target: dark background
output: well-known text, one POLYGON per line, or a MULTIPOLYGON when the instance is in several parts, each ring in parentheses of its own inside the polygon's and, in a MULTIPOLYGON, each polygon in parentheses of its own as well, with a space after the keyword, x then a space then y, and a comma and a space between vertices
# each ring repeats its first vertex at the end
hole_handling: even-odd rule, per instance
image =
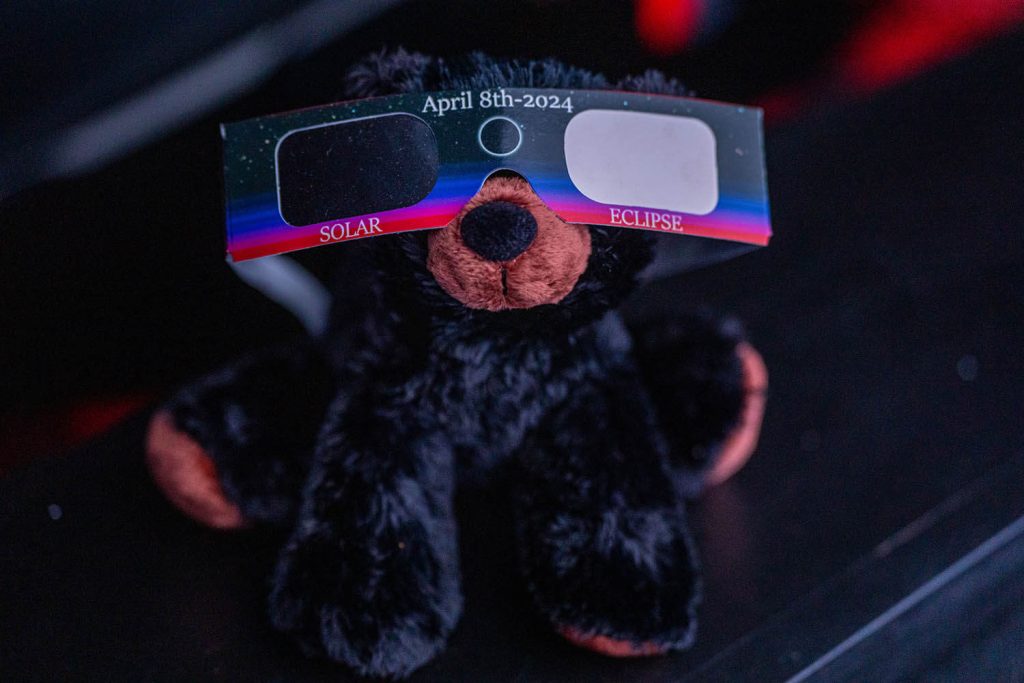
MULTIPOLYGON (((1010 1, 893 0, 634 3, 534 1, 341 3, 334 14, 304 3, 205 4, 7 3, 0 8, 0 321, 0 473, 0 536, 8 549, 0 573, 0 680, 50 680, 335 678, 336 669, 305 663, 265 629, 262 580, 274 543, 246 537, 227 539, 182 521, 157 495, 140 465, 143 414, 103 433, 185 380, 250 347, 300 332, 290 316, 236 279, 224 263, 218 122, 331 101, 347 64, 384 44, 451 56, 480 48, 506 56, 553 56, 616 76, 656 66, 685 81, 703 96, 764 105, 775 237, 769 249, 655 284, 628 306, 632 316, 695 301, 740 314, 769 364, 773 385, 761 450, 740 476, 706 495, 693 511, 708 580, 699 644, 689 654, 641 663, 611 662, 564 646, 524 615, 491 499, 461 501, 472 524, 463 529, 469 609, 447 655, 422 673, 425 679, 650 680, 782 680, 818 662, 821 679, 1022 679, 1019 586, 1024 554, 1014 523, 1024 511, 1021 425, 1024 268, 1024 5, 1010 1), (239 44, 262 55, 252 72, 223 72, 177 98, 150 95, 198 73, 239 44), (111 119, 114 143, 62 156, 71 143, 111 119), (934 586, 855 643, 848 639, 927 585, 934 586)), ((301 257, 315 270, 320 249, 301 257)))

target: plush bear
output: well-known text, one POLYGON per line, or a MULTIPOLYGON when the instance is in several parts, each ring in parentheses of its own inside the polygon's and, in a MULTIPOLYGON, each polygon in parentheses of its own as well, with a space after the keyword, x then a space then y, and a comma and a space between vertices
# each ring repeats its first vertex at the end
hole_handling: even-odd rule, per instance
MULTIPOLYGON (((271 622, 303 647, 369 675, 404 676, 437 655, 458 622, 462 606, 453 500, 456 485, 507 472, 520 568, 535 609, 564 637, 586 648, 617 656, 656 654, 692 644, 700 582, 684 504, 703 484, 720 482, 741 466, 754 448, 761 422, 766 381, 764 365, 735 322, 703 314, 683 314, 629 330, 616 310, 653 256, 650 232, 566 223, 546 207, 523 178, 507 172, 490 177, 450 224, 441 229, 374 238, 331 248, 348 256, 337 280, 326 334, 256 352, 178 392, 152 419, 147 449, 153 477, 171 501, 202 524, 228 529, 269 524, 289 531, 272 578, 269 606, 271 622)), ((686 95, 682 85, 655 72, 610 83, 601 75, 550 61, 499 61, 477 54, 457 63, 399 51, 374 55, 350 70, 345 81, 347 99, 420 91, 505 87, 613 89, 686 95)))

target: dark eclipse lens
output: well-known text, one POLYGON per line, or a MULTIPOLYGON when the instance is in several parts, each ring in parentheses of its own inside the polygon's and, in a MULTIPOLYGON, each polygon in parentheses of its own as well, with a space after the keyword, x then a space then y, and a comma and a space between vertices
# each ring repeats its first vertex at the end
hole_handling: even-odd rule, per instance
POLYGON ((281 215, 288 224, 298 226, 380 212, 414 205, 428 195, 436 183, 438 175, 438 150, 435 137, 429 126, 417 117, 406 114, 395 114, 339 123, 293 132, 282 139, 277 152, 278 185, 281 215))

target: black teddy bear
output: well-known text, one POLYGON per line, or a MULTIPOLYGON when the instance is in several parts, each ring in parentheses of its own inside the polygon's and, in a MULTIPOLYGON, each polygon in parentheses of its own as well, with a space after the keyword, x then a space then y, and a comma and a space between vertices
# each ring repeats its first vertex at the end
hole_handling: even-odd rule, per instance
MULTIPOLYGON (((322 337, 259 351, 182 390, 152 420, 147 449, 153 475, 170 500, 197 520, 218 528, 268 525, 291 530, 272 578, 269 606, 273 626, 296 637, 302 647, 370 675, 404 676, 440 653, 462 610, 453 500, 455 485, 507 470, 521 571, 535 607, 561 635, 584 647, 617 656, 654 654, 691 645, 700 583, 684 502, 704 485, 723 480, 742 465, 757 443, 767 372, 735 322, 687 314, 628 330, 615 309, 633 289, 653 253, 650 232, 564 223, 547 208, 522 177, 500 172, 490 178, 451 224, 438 230, 380 237, 334 248, 348 252, 338 282, 360 282, 359 293, 335 286, 328 330, 322 337)), ((682 85, 655 72, 611 83, 604 76, 551 61, 500 61, 478 54, 454 63, 398 50, 373 56, 348 71, 346 99, 410 92, 504 87, 613 89, 685 95, 682 85)))

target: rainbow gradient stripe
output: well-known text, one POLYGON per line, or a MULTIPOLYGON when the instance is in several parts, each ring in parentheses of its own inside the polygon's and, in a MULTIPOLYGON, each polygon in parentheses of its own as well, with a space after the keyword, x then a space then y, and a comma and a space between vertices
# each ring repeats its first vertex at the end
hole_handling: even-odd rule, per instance
POLYGON ((654 232, 714 238, 763 246, 767 244, 771 236, 770 216, 766 202, 757 198, 744 198, 737 195, 720 196, 716 208, 708 215, 697 215, 653 209, 649 207, 605 204, 594 201, 586 197, 566 178, 549 178, 531 182, 539 196, 566 222, 649 230, 654 232), (680 218, 682 231, 678 232, 654 227, 635 226, 612 222, 610 209, 631 210, 642 213, 648 211, 680 218))
MULTIPOLYGON (((228 205, 228 250, 233 260, 240 261, 374 236, 444 227, 456 217, 464 205, 477 191, 488 174, 484 172, 454 176, 441 176, 429 196, 413 206, 297 227, 287 224, 280 215, 276 193, 265 193, 237 199, 228 205), (325 239, 321 230, 339 223, 357 226, 371 218, 379 219, 380 233, 356 234, 340 239, 325 239)), ((583 196, 567 178, 533 178, 527 176, 538 194, 552 210, 567 222, 620 227, 720 239, 764 246, 772 236, 767 205, 759 199, 722 195, 715 210, 704 216, 652 210, 658 213, 680 216, 682 232, 612 223, 610 209, 648 211, 646 207, 601 204, 583 196)))
POLYGON ((349 217, 297 227, 287 224, 281 216, 276 193, 267 193, 245 197, 228 204, 228 251, 234 261, 239 261, 373 236, 442 227, 454 219, 466 202, 474 195, 480 184, 480 179, 464 177, 441 177, 429 195, 413 206, 359 216, 349 217), (371 218, 378 218, 381 232, 342 239, 324 239, 321 230, 326 227, 330 231, 333 225, 347 223, 354 226, 371 218))

